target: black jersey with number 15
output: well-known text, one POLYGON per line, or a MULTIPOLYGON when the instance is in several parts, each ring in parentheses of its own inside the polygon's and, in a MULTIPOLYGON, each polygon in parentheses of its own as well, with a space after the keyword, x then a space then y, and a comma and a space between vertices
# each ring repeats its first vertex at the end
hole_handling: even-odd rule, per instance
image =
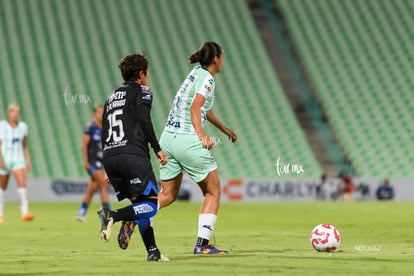
POLYGON ((102 138, 103 158, 121 154, 131 154, 144 156, 149 158, 149 149, 148 145, 149 143, 156 153, 161 150, 153 128, 150 114, 152 102, 152 93, 149 87, 140 85, 134 82, 126 82, 109 96, 105 102, 102 120, 102 138))

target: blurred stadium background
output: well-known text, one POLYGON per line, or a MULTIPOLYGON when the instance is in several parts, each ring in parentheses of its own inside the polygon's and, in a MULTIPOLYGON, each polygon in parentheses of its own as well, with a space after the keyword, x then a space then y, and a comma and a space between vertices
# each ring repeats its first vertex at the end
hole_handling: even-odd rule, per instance
MULTIPOLYGON (((344 173, 376 183, 386 177, 396 184, 407 185, 414 179, 414 114, 414 31, 414 2, 410 0, 357 0, 341 1, 319 0, 310 1, 300 0, 170 0, 0 0, 0 113, 3 118, 9 103, 16 102, 22 106, 22 119, 29 125, 29 145, 33 164, 32 179, 87 179, 81 156, 81 139, 84 127, 91 118, 93 106, 104 102, 107 95, 122 82, 117 65, 121 57, 129 53, 145 51, 150 62, 150 83, 155 94, 152 115, 157 134, 161 134, 172 100, 183 78, 191 68, 186 57, 205 40, 214 40, 221 44, 225 52, 225 63, 222 72, 218 75, 214 110, 222 120, 238 134, 239 140, 234 146, 214 128, 209 127, 209 133, 222 141, 214 150, 222 178, 273 181, 317 181, 324 172, 332 179, 344 173), (304 172, 278 175, 275 165, 278 158, 285 163, 302 165, 304 172)), ((156 175, 159 168, 154 161, 156 175)))

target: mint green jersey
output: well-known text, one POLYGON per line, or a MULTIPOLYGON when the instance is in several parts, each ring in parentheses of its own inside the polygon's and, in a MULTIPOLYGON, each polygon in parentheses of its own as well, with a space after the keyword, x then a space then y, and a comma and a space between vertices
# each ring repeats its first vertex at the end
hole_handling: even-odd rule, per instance
POLYGON ((187 76, 178 91, 173 102, 165 127, 165 131, 176 133, 195 134, 195 131, 191 121, 190 110, 191 105, 196 94, 200 94, 205 97, 205 102, 201 109, 201 117, 203 128, 207 117, 206 112, 212 108, 214 101, 214 94, 215 82, 213 77, 210 72, 197 64, 187 76))
MULTIPOLYGON (((1 151, 2 157, 4 162, 6 166, 6 171, 10 171, 14 168, 18 167, 25 166, 26 162, 25 161, 23 145, 23 140, 28 136, 28 131, 26 123, 19 121, 16 127, 12 128, 7 120, 0 120, 0 129, 1 151)), ((4 174, 3 170, 0 170, 0 174, 4 174)))

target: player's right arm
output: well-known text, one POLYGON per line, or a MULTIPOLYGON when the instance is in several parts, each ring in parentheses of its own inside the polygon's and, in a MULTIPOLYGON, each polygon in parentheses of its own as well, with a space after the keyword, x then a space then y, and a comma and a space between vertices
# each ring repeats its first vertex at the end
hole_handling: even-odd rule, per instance
POLYGON ((90 165, 88 157, 88 147, 90 140, 90 135, 89 135, 85 133, 83 136, 82 143, 82 155, 84 164, 84 168, 88 171, 90 169, 90 165))

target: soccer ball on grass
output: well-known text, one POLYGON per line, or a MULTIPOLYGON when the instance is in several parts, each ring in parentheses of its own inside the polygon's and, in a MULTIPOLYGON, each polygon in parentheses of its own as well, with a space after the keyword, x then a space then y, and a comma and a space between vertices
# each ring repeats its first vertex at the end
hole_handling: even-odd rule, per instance
POLYGON ((333 225, 327 224, 320 224, 315 227, 312 231, 310 236, 310 240, 313 248, 317 251, 322 252, 332 252, 336 250, 339 246, 341 239, 340 233, 333 225))

